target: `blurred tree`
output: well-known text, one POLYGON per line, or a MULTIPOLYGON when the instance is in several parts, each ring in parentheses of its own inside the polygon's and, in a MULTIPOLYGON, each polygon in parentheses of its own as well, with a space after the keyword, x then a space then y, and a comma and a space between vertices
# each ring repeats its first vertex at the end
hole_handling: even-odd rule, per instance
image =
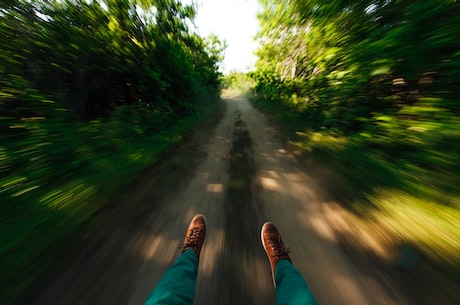
MULTIPOLYGON (((312 170, 323 167, 328 174, 324 188, 333 196, 367 221, 375 215, 390 221, 389 230, 393 244, 410 241, 429 263, 427 265, 439 267, 443 284, 458 281, 460 272, 458 247, 453 251, 450 246, 459 242, 452 232, 458 231, 460 200, 460 166, 460 102, 460 2, 453 0, 339 0, 335 1, 315 0, 259 0, 262 8, 258 17, 260 24, 258 59, 253 75, 256 82, 255 93, 261 105, 274 113, 292 134, 292 143, 308 154, 308 161, 315 160, 312 170), (418 219, 428 215, 419 228, 407 226, 409 216, 403 211, 407 208, 418 219), (436 222, 436 212, 451 210, 436 222), (385 198, 385 191, 389 194, 402 193, 402 197, 385 198), (384 208, 394 209, 395 215, 389 217, 384 208), (431 230, 445 233, 439 233, 423 235, 431 230), (337 188, 331 188, 331 181, 336 181, 337 188), (403 228, 395 234, 397 227, 403 228)), ((430 297, 435 303, 458 304, 458 294, 441 284, 432 288, 430 297), (444 295, 452 298, 452 302, 443 302, 444 295), (438 300, 436 294, 443 296, 438 300)))
POLYGON ((196 14, 193 6, 185 6, 175 0, 130 0, 88 1, 64 0, 62 1, 11 1, 2 3, 2 26, 1 33, 4 37, 1 55, 8 60, 2 64, 5 70, 23 78, 33 87, 57 99, 84 119, 92 119, 108 113, 116 106, 141 102, 147 103, 154 108, 181 112, 183 104, 190 105, 198 92, 217 89, 217 62, 221 59, 207 49, 204 43, 198 42, 203 39, 194 33, 187 26, 196 14), (208 77, 214 77, 213 87, 209 87, 210 83, 208 77))
POLYGON ((91 197, 106 187, 112 190, 131 179, 142 168, 158 161, 161 155, 187 132, 201 114, 191 115, 204 110, 203 104, 214 101, 219 89, 219 66, 224 45, 215 36, 210 40, 200 37, 190 27, 196 14, 194 5, 184 5, 175 0, 1 0, 0 5, 0 228, 1 283, 0 298, 4 304, 17 304, 24 292, 50 264, 60 243, 105 203, 91 197))
POLYGON ((262 10, 259 16, 261 28, 258 38, 261 46, 257 52, 259 57, 256 67, 257 90, 267 98, 284 99, 316 111, 324 118, 319 124, 326 127, 335 127, 344 131, 358 129, 362 122, 357 117, 368 116, 371 112, 391 108, 401 102, 412 103, 422 96, 435 96, 449 98, 458 98, 458 93, 451 89, 458 85, 460 71, 459 60, 460 41, 454 37, 460 37, 460 4, 455 1, 441 0, 419 1, 307 1, 287 0, 283 1, 261 0, 262 10))

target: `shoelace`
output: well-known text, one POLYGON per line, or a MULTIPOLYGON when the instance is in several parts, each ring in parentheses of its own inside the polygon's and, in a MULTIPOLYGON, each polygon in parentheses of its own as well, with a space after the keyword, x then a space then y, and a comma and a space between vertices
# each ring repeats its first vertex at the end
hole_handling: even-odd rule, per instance
POLYGON ((271 238, 269 239, 270 247, 273 249, 275 258, 276 257, 287 257, 289 252, 289 249, 285 249, 282 245, 281 237, 279 236, 276 237, 278 238, 271 238))
POLYGON ((180 248, 195 247, 198 239, 199 239, 201 231, 203 230, 202 228, 198 228, 196 229, 192 229, 189 236, 187 236, 187 242, 180 248))

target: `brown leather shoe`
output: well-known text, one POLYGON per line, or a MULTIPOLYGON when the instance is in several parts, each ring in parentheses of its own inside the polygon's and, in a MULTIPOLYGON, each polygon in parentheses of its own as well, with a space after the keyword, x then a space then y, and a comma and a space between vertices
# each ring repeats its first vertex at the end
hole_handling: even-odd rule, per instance
POLYGON ((206 220, 203 214, 197 214, 191 221, 187 230, 186 234, 182 248, 182 253, 189 249, 193 249, 195 252, 199 261, 201 250, 205 239, 206 231, 206 220))
POLYGON ((262 243, 271 265, 272 275, 273 281, 276 287, 275 278, 275 272, 277 263, 281 260, 285 259, 292 263, 292 261, 288 255, 288 251, 285 246, 281 238, 281 236, 274 224, 270 222, 266 222, 263 226, 261 230, 261 237, 262 243))

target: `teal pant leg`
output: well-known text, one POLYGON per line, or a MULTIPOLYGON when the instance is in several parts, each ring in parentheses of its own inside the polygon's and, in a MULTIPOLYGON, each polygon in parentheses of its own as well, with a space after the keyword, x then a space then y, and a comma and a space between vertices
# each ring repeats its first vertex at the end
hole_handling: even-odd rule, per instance
POLYGON ((183 253, 169 269, 165 273, 149 296, 144 305, 180 305, 192 305, 194 301, 197 274, 198 270, 198 260, 195 252, 191 248, 183 253))
POLYGON ((288 260, 280 260, 277 264, 275 272, 276 292, 276 305, 318 305, 310 289, 302 276, 288 260))

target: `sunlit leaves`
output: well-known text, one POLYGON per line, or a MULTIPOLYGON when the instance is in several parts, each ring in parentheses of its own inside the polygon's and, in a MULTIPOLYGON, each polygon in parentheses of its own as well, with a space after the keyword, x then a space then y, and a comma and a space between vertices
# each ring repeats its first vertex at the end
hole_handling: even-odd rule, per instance
MULTIPOLYGON (((353 207, 369 211, 379 209, 373 216, 391 231, 395 240, 409 240, 416 249, 445 267, 458 266, 458 240, 452 241, 452 233, 459 227, 452 219, 458 220, 460 172, 458 164, 460 147, 460 96, 458 91, 460 76, 460 2, 447 0, 405 1, 357 1, 261 0, 262 8, 259 18, 261 24, 259 58, 254 75, 256 82, 255 93, 271 107, 287 112, 285 124, 287 129, 295 129, 299 147, 324 164, 343 185, 336 194, 339 201, 354 202, 353 207), (407 219, 414 220, 415 226, 406 225, 407 219), (390 200, 384 198, 393 193, 390 200)), ((460 271, 457 267, 451 272, 458 278, 460 271)))
MULTIPOLYGON (((257 83, 255 92, 266 98, 276 101, 282 100, 301 112, 311 129, 343 135, 367 134, 367 138, 386 146, 389 151, 399 147, 424 150, 429 154, 449 148, 451 153, 458 156, 458 134, 452 133, 444 138, 445 131, 458 129, 459 106, 454 101, 460 97, 456 89, 460 77, 459 56, 460 14, 458 2, 436 0, 430 1, 288 1, 277 2, 264 0, 260 18, 262 29, 259 38, 263 46, 258 50, 259 59, 254 75, 257 83), (308 31, 298 31, 302 27, 308 25, 308 31), (280 13, 277 18, 271 18, 280 13)), ((451 160, 450 154, 442 152, 441 160, 451 160)), ((445 167, 438 172, 452 172, 451 168, 445 167)), ((446 181, 445 188, 451 183, 446 181)))

